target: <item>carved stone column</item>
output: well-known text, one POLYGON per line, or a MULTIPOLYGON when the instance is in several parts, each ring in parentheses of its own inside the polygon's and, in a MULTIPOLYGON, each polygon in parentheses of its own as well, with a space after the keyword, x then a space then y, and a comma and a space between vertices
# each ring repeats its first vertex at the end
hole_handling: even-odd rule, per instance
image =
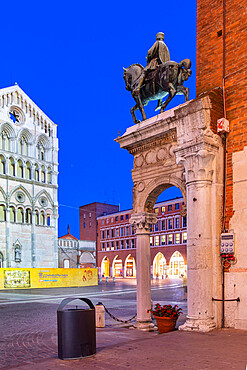
POLYGON ((212 231, 212 222, 214 218, 212 213, 213 189, 213 165, 215 157, 214 153, 204 150, 200 150, 185 155, 177 160, 183 163, 185 170, 187 197, 187 211, 188 216, 187 229, 188 233, 187 248, 187 258, 188 264, 187 268, 188 280, 188 315, 185 324, 179 327, 179 330, 206 332, 216 327, 212 300, 213 292, 214 267, 213 262, 212 231))
POLYGON ((151 225, 156 223, 157 219, 155 215, 151 213, 136 213, 131 216, 130 223, 136 226, 136 252, 137 282, 137 320, 136 327, 141 330, 148 331, 152 330, 154 326, 151 321, 151 314, 147 312, 151 307, 151 282, 150 267, 151 263, 150 242, 150 235, 151 225))

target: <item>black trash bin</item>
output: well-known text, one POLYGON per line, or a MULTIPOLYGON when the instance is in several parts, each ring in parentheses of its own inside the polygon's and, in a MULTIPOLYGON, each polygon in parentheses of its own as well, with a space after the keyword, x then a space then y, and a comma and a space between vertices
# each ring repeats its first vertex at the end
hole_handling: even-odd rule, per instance
POLYGON ((95 313, 95 309, 93 304, 88 298, 67 298, 62 301, 58 308, 57 313, 58 341, 58 358, 63 360, 66 359, 72 359, 90 356, 96 353, 96 336, 95 313), (89 305, 90 309, 74 308, 63 309, 66 305, 75 299, 79 299, 89 305))

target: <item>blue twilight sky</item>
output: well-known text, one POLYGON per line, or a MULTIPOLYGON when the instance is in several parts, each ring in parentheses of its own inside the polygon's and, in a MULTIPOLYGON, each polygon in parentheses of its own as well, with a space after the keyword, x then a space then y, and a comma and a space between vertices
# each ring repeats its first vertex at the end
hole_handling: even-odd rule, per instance
MULTIPOLYGON (((108 1, 53 0, 47 1, 13 0, 1 3, 1 33, 0 88, 12 85, 16 82, 29 96, 58 126, 59 150, 59 236, 66 234, 68 224, 73 235, 79 237, 79 206, 96 201, 120 204, 120 210, 132 208, 132 182, 131 173, 133 158, 128 152, 120 148, 114 140, 118 135, 119 131, 123 134, 127 128, 133 124, 130 110, 134 103, 130 93, 125 88, 123 77, 123 68, 135 63, 140 63, 145 66, 147 51, 155 41, 156 32, 165 32, 165 42, 169 48, 171 59, 178 62, 188 57, 192 62, 192 77, 184 84, 190 88, 190 99, 195 97, 196 39, 196 0, 178 0, 158 2, 125 0, 124 2, 108 1)), ((178 96, 168 105, 167 109, 184 102, 184 96, 178 96)), ((145 108, 148 117, 154 115, 155 101, 145 108)), ((180 195, 172 190, 165 193, 166 198, 180 195)))

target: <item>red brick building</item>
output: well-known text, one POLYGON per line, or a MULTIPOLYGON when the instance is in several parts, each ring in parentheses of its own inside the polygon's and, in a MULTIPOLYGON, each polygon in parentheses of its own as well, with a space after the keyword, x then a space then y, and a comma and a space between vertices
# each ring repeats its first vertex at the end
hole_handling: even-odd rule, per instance
POLYGON ((103 203, 96 202, 89 204, 79 207, 79 213, 80 235, 80 239, 83 240, 92 241, 96 241, 97 227, 97 217, 102 216, 109 213, 117 212, 119 211, 119 207, 120 206, 103 203))
POLYGON ((220 99, 222 113, 230 123, 230 130, 226 142, 226 228, 229 228, 229 223, 234 213, 233 198, 233 154, 244 150, 247 144, 247 0, 197 0, 197 96, 210 91, 222 90, 222 96, 220 99))
MULTIPOLYGON (((182 217, 181 214, 183 203, 183 198, 178 198, 164 202, 157 203, 154 208, 154 212, 157 217, 157 224, 153 226, 150 239, 151 255, 151 271, 154 276, 162 277, 168 275, 171 277, 177 277, 186 274, 187 257, 186 254, 187 230, 186 217, 182 217)), ((100 276, 127 277, 135 277, 136 273, 136 240, 134 226, 130 224, 131 210, 117 212, 96 218, 98 222, 97 234, 98 234, 96 246, 97 250, 97 264, 100 276)))

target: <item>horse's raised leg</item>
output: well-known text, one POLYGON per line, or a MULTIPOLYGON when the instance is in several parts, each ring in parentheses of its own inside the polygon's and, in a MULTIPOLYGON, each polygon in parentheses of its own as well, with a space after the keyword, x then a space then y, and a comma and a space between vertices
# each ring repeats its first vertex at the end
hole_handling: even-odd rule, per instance
POLYGON ((168 104, 173 98, 176 94, 176 90, 172 83, 169 83, 169 95, 168 97, 161 107, 161 113, 162 113, 168 104))
POLYGON ((140 122, 139 119, 138 121, 135 115, 135 112, 138 108, 138 104, 135 105, 135 106, 131 108, 131 112, 133 119, 134 123, 136 124, 140 122))
POLYGON ((138 106, 143 118, 143 121, 146 120, 146 116, 143 105, 139 94, 136 99, 138 106))

